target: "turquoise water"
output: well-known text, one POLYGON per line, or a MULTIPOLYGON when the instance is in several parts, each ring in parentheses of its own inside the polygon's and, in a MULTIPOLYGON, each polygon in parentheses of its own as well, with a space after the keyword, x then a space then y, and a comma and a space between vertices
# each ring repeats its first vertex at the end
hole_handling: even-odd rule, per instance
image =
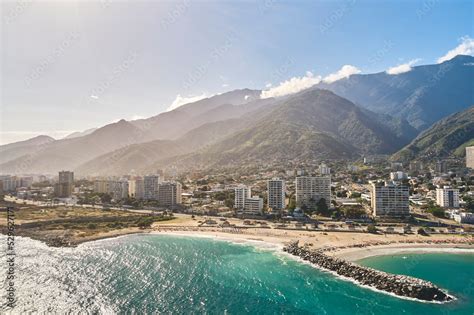
MULTIPOLYGON (((357 286, 314 268, 275 251, 208 239, 158 235, 136 235, 83 244, 77 248, 50 248, 39 242, 23 238, 17 238, 17 280, 16 284, 18 303, 13 313, 27 312, 74 313, 87 310, 91 313, 111 313, 240 314, 474 314, 474 255, 453 255, 439 254, 409 255, 366 259, 360 263, 387 271, 402 273, 427 279, 447 289, 460 299, 452 303, 441 305, 404 300, 357 286)), ((5 270, 0 268, 0 279, 5 279, 5 270)), ((0 241, 5 244, 4 236, 0 236, 0 241)))

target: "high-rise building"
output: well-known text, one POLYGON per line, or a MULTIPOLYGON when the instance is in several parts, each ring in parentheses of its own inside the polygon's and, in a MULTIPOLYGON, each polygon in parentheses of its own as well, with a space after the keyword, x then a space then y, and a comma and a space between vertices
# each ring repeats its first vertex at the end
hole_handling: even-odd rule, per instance
POLYGON ((469 168, 474 169, 474 146, 468 146, 470 147, 466 147, 466 167, 469 168))
POLYGON ((99 179, 100 180, 95 180, 94 185, 94 192, 96 193, 100 193, 104 194, 109 192, 109 180, 99 179))
POLYGON ((418 172, 423 171, 423 163, 420 161, 411 161, 409 165, 409 170, 412 172, 418 172))
POLYGON ((140 199, 144 199, 144 182, 143 178, 139 177, 136 177, 136 178, 129 180, 129 196, 133 198, 140 199))
POLYGON ((251 188, 244 185, 239 185, 239 186, 235 188, 235 197, 234 208, 239 209, 243 209, 245 205, 245 201, 246 199, 251 197, 251 188))
POLYGON ((177 205, 182 203, 181 195, 182 193, 182 185, 178 182, 165 182, 159 184, 158 189, 158 201, 160 206, 173 207, 177 205))
POLYGON ((397 172, 391 172, 390 175, 390 179, 393 181, 400 181, 404 179, 407 179, 407 175, 404 172, 400 171, 395 171, 397 172))
POLYGON ((124 179, 119 179, 121 180, 113 180, 109 181, 108 188, 108 192, 111 196, 113 199, 118 200, 123 199, 128 197, 129 189, 129 185, 128 180, 124 179))
POLYGON ((437 205, 438 205, 445 208, 458 208, 459 206, 459 190, 457 189, 452 188, 448 186, 444 186, 443 188, 437 188, 436 191, 436 201, 437 205))
POLYGON ((435 164, 435 172, 441 174, 447 173, 447 162, 443 160, 437 160, 435 164))
POLYGON ((0 175, 0 181, 2 182, 3 192, 11 192, 16 190, 18 182, 15 177, 13 177, 9 175, 0 175))
POLYGON ((331 173, 331 169, 324 163, 323 163, 319 165, 319 171, 320 175, 330 175, 331 173))
POLYGON ((144 176, 144 199, 149 200, 158 200, 158 189, 160 182, 160 176, 158 175, 146 175, 148 176, 144 176))
POLYGON ((243 213, 245 214, 252 215, 260 215, 262 214, 263 206, 263 199, 257 196, 258 197, 250 197, 245 199, 245 204, 243 209, 243 213))
POLYGON ((400 217, 409 215, 409 187, 404 185, 400 185, 393 183, 386 183, 382 184, 378 183, 372 183, 371 192, 371 204, 374 216, 383 217, 400 217))
POLYGON ((331 205, 331 178, 324 176, 313 177, 309 176, 296 177, 296 202, 298 206, 316 204, 320 199, 324 198, 325 202, 329 208, 331 205))
POLYGON ((275 178, 267 181, 268 199, 268 207, 272 209, 273 210, 281 210, 285 208, 285 181, 280 179, 275 178))
POLYGON ((60 171, 59 173, 58 182, 55 186, 55 196, 61 198, 66 198, 71 197, 74 186, 74 173, 71 171, 60 171))

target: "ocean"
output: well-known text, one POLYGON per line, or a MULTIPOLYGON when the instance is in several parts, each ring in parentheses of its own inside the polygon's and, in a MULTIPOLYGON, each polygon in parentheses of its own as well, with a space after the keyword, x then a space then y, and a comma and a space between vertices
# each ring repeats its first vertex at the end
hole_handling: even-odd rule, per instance
MULTIPOLYGON (((51 313, 82 312, 105 314, 147 314, 151 313, 186 314, 428 314, 474 314, 474 254, 411 254, 374 257, 361 260, 361 264, 386 271, 414 276, 428 280, 448 290, 458 300, 445 304, 425 303, 402 299, 355 285, 270 248, 234 243, 218 240, 165 235, 131 235, 82 244, 76 248, 51 248, 40 242, 26 238, 16 238, 16 248, 15 285, 17 304, 13 310, 7 310, 5 302, 6 284, 2 281, 0 314, 9 312, 13 314, 29 312, 51 313)), ((0 268, 0 279, 6 279, 6 268, 0 268)), ((1 244, 6 244, 6 237, 2 235, 0 239, 1 244)))

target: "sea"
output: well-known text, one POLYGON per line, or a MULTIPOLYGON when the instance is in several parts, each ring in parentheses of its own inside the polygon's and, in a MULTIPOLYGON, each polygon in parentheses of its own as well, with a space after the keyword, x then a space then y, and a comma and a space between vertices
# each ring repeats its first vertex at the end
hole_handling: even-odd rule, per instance
MULTIPOLYGON (((298 260, 267 244, 257 242, 240 244, 209 238, 153 234, 140 234, 96 241, 82 244, 75 248, 51 248, 41 242, 21 237, 15 238, 15 279, 14 283, 16 303, 13 309, 6 305, 6 287, 7 265, 6 258, 1 257, 1 262, 6 268, 0 267, 1 299, 0 314, 42 313, 55 314, 163 314, 384 314, 474 314, 474 255, 434 253, 393 255, 366 258, 357 263, 388 272, 409 275, 428 280, 447 290, 457 300, 443 304, 437 304, 404 299, 362 287, 298 260)), ((0 254, 6 247, 6 236, 0 235, 0 254)))

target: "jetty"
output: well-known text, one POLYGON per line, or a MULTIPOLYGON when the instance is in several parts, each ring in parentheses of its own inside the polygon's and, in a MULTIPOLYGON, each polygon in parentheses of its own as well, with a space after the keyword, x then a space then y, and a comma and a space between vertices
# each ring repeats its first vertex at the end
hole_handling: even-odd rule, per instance
POLYGON ((299 246, 299 241, 294 241, 286 245, 283 250, 304 260, 310 262, 317 267, 334 272, 339 275, 350 279, 362 285, 364 285, 402 297, 412 298, 424 301, 437 302, 447 302, 453 299, 452 297, 430 282, 409 276, 399 275, 392 274, 359 265, 325 254, 323 250, 311 250, 303 246, 299 246))

